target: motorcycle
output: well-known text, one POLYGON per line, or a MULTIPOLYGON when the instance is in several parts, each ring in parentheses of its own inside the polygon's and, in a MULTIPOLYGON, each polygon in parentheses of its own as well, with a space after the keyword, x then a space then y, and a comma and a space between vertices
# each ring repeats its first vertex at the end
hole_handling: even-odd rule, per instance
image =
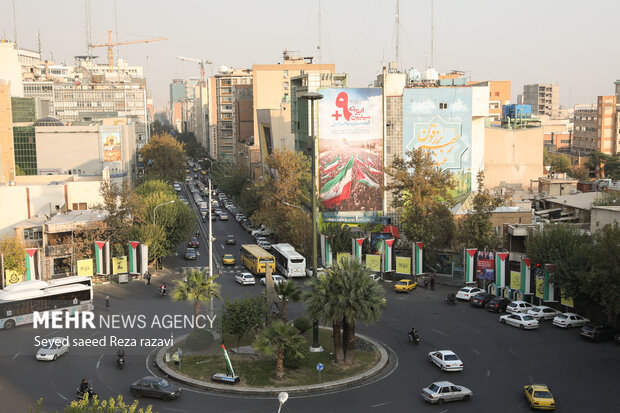
POLYGON ((160 288, 160 298, 162 298, 166 296, 167 292, 168 291, 164 288, 160 288))
POLYGON ((418 345, 420 341, 419 335, 418 333, 412 334, 413 333, 408 333, 408 336, 411 343, 414 344, 418 345))
POLYGON ((122 357, 117 357, 117 367, 122 370, 125 364, 125 358, 124 356, 122 357))
POLYGON ((423 277, 422 279, 423 283, 422 285, 424 289, 428 288, 429 280, 428 282, 428 277, 423 277))
POLYGON ((454 294, 450 294, 446 297, 445 302, 448 304, 452 305, 456 305, 457 303, 456 298, 454 294))
POLYGON ((84 393, 79 386, 76 390, 76 395, 78 400, 83 400, 86 396, 87 393, 88 395, 89 400, 92 400, 92 398, 98 395, 93 391, 92 387, 89 387, 84 393))

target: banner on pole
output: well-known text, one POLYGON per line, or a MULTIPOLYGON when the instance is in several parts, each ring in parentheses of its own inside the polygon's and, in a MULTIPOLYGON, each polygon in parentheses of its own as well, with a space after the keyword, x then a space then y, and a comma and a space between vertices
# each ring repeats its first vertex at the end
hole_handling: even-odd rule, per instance
POLYGON ((381 256, 379 255, 370 254, 366 254, 366 265, 367 269, 368 269, 375 272, 380 272, 381 270, 381 256))
POLYGON ((112 271, 113 275, 127 273, 127 256, 121 256, 123 257, 118 257, 112 258, 112 263, 113 267, 112 271))
POLYGON ((415 242, 415 275, 419 275, 424 273, 423 268, 423 250, 424 244, 421 242, 415 242))
POLYGON ((38 279, 39 277, 39 252, 38 248, 27 248, 25 251, 25 262, 26 266, 25 279, 26 281, 38 279))
POLYGON ((129 274, 139 274, 138 267, 138 248, 140 244, 139 242, 131 241, 128 244, 128 248, 129 256, 128 254, 129 262, 129 274))
POLYGON ((531 270, 532 260, 528 258, 522 258, 520 266, 521 271, 520 272, 520 291, 524 294, 532 294, 531 283, 531 270))
POLYGON ((77 275, 80 276, 93 276, 93 260, 91 259, 86 259, 84 260, 78 260, 76 264, 77 264, 77 275))
POLYGON ((332 253, 329 241, 329 237, 323 234, 320 234, 321 244, 321 260, 323 267, 327 268, 332 265, 332 253))
POLYGON ((384 264, 383 271, 385 272, 389 272, 393 271, 393 267, 392 263, 393 259, 393 247, 392 247, 395 240, 393 239, 385 239, 383 245, 384 243, 384 258, 383 260, 384 264))
POLYGON ((465 275, 465 283, 475 283, 474 274, 475 274, 474 267, 475 256, 478 249, 473 249, 465 249, 464 253, 465 275))
POLYGON ((352 241, 352 256, 360 262, 362 261, 362 247, 364 240, 364 238, 353 238, 352 241))
POLYGON ((495 271, 496 273, 495 282, 497 286, 502 288, 506 286, 506 264, 509 253, 505 252, 495 253, 495 271))
POLYGON ((411 275, 411 259, 408 257, 398 257, 398 255, 395 259, 396 263, 396 270, 395 272, 399 274, 404 274, 411 275))

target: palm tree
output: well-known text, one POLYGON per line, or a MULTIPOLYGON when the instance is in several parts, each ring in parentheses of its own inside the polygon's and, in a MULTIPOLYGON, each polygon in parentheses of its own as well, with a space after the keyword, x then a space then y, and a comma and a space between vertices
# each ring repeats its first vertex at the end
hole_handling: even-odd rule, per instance
POLYGON ((287 321, 287 304, 288 300, 292 300, 293 302, 297 302, 301 297, 301 291, 294 281, 290 280, 286 280, 288 281, 275 284, 274 288, 276 292, 282 301, 282 320, 285 324, 287 321))
POLYGON ((206 302, 216 298, 220 298, 220 285, 214 281, 218 275, 213 275, 207 278, 206 270, 188 269, 185 273, 186 279, 179 282, 173 292, 172 297, 175 301, 194 301, 194 320, 200 315, 201 302, 206 302))
POLYGON ((279 379, 284 376, 284 351, 288 350, 296 353, 301 352, 301 348, 305 341, 296 328, 292 325, 278 320, 274 322, 269 326, 260 331, 254 343, 254 348, 268 355, 276 354, 276 369, 275 376, 279 379))

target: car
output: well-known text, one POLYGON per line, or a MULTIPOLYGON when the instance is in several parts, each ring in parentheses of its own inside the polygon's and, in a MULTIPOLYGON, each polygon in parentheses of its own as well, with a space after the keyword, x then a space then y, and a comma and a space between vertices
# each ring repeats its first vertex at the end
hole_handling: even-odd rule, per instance
POLYGON ((192 237, 190 241, 188 243, 188 247, 195 248, 199 248, 200 243, 197 237, 192 237))
POLYGON ((257 243, 260 242, 268 242, 267 238, 262 236, 258 236, 260 237, 256 237, 255 240, 257 243))
POLYGON ((187 260, 196 260, 197 256, 196 251, 192 248, 187 248, 185 254, 184 259, 187 260))
POLYGON ((205 214, 203 214, 202 217, 202 222, 205 223, 207 219, 207 215, 205 214))
POLYGON ((469 299, 479 293, 484 292, 484 290, 480 288, 476 287, 463 287, 456 293, 456 297, 457 299, 466 300, 471 300, 469 299))
POLYGON ((273 230, 263 225, 261 225, 261 227, 252 231, 251 235, 254 237, 261 236, 266 236, 271 235, 273 234, 273 230))
POLYGON ((456 385, 448 381, 440 381, 438 382, 434 382, 421 390, 421 397, 426 401, 432 404, 442 404, 445 402, 460 400, 470 400, 473 395, 472 391, 464 386, 456 385))
POLYGON ((368 275, 372 278, 370 279, 372 279, 377 282, 381 280, 381 275, 378 273, 372 273, 368 275))
POLYGON ((472 306, 484 308, 488 302, 496 297, 495 295, 488 293, 485 292, 477 294, 471 298, 470 299, 470 303, 472 306))
POLYGON ((163 400, 172 400, 178 398, 182 392, 181 388, 161 378, 152 376, 146 376, 130 385, 130 393, 136 397, 146 396, 159 398, 163 400))
POLYGON ((180 192, 181 190, 181 188, 179 184, 176 184, 173 186, 176 192, 180 192))
POLYGON ((217 216, 214 214, 211 215, 211 220, 212 222, 217 221, 217 216))
POLYGON ((53 337, 55 338, 41 340, 42 344, 41 348, 37 351, 36 355, 36 359, 42 361, 55 361, 59 357, 65 354, 69 351, 69 340, 65 337, 53 337))
POLYGON ((525 397, 529 404, 531 409, 548 410, 553 410, 556 408, 556 404, 552 394, 550 390, 546 385, 540 384, 532 384, 524 386, 523 390, 525 397))
POLYGON ((428 353, 428 361, 436 365, 443 371, 462 371, 464 366, 462 362, 457 355, 453 352, 449 350, 440 350, 428 353))
POLYGON ((485 305, 485 308, 489 311, 498 312, 502 312, 506 311, 506 309, 510 301, 509 299, 501 297, 496 297, 492 299, 485 305))
POLYGON ((556 310, 547 306, 536 306, 526 312, 535 318, 540 321, 543 321, 551 319, 561 314, 561 311, 556 310))
POLYGON ((409 279, 400 279, 394 286, 394 291, 397 292, 409 292, 416 288, 417 284, 417 282, 409 279))
POLYGON ((222 215, 222 210, 219 208, 215 208, 213 212, 218 216, 220 216, 221 213, 222 215))
POLYGON ((531 309, 533 308, 533 305, 524 301, 512 301, 506 308, 506 312, 513 313, 526 313, 531 309))
POLYGON ((583 326, 590 321, 590 320, 579 315, 574 313, 563 313, 553 318, 553 325, 558 327, 567 328, 575 327, 579 326, 583 326))
POLYGON ((236 282, 237 282, 243 285, 255 285, 255 280, 253 275, 249 273, 245 272, 243 273, 237 274, 235 277, 236 282))
MULTIPOLYGON (((274 274, 272 276, 274 284, 278 284, 284 282, 285 280, 282 276, 274 274)), ((266 285, 266 277, 262 277, 260 281, 260 282, 262 285, 266 285)))
POLYGON ((270 242, 261 240, 257 242, 257 245, 266 250, 270 250, 272 245, 270 242))
MULTIPOLYGON (((313 268, 311 267, 307 267, 306 270, 306 274, 308 277, 312 277, 313 275, 313 268)), ((326 269, 322 267, 318 267, 317 270, 317 275, 319 276, 325 273, 326 269)))
POLYGON ((500 323, 509 325, 517 327, 521 329, 535 329, 539 327, 539 322, 533 317, 529 315, 525 314, 514 313, 500 316, 499 319, 500 323))
POLYGON ((244 214, 238 213, 235 215, 235 219, 239 222, 243 222, 241 221, 247 220, 247 218, 244 214))
POLYGON ((228 221, 229 217, 228 214, 224 213, 221 213, 219 217, 220 217, 220 220, 224 221, 228 221))
POLYGON ((586 324, 581 328, 580 335, 583 337, 592 341, 599 342, 613 339, 616 332, 616 330, 613 326, 604 324, 596 324, 591 322, 586 324))
POLYGON ((234 265, 235 263, 235 259, 233 255, 231 254, 225 254, 222 258, 222 263, 225 265, 234 265))
POLYGON ((236 245, 236 237, 233 235, 229 235, 231 234, 227 235, 226 242, 227 245, 236 245))

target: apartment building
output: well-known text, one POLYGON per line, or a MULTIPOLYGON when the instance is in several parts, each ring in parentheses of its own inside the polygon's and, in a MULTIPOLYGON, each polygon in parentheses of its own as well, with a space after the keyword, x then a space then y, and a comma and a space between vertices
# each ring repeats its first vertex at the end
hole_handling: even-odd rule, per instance
POLYGON ((502 81, 492 81, 472 82, 472 86, 489 86, 489 118, 494 122, 500 122, 502 115, 502 106, 510 104, 511 94, 511 81, 507 80, 502 81))
POLYGON ((617 106, 617 97, 614 95, 597 97, 597 105, 576 105, 574 112, 574 136, 573 151, 582 154, 586 154, 597 151, 610 155, 616 154, 620 147, 620 118, 617 106))
POLYGON ((559 112, 559 84, 531 84, 523 86, 523 104, 530 104, 532 108, 532 113, 536 115, 548 115, 552 119, 558 118, 559 112))

